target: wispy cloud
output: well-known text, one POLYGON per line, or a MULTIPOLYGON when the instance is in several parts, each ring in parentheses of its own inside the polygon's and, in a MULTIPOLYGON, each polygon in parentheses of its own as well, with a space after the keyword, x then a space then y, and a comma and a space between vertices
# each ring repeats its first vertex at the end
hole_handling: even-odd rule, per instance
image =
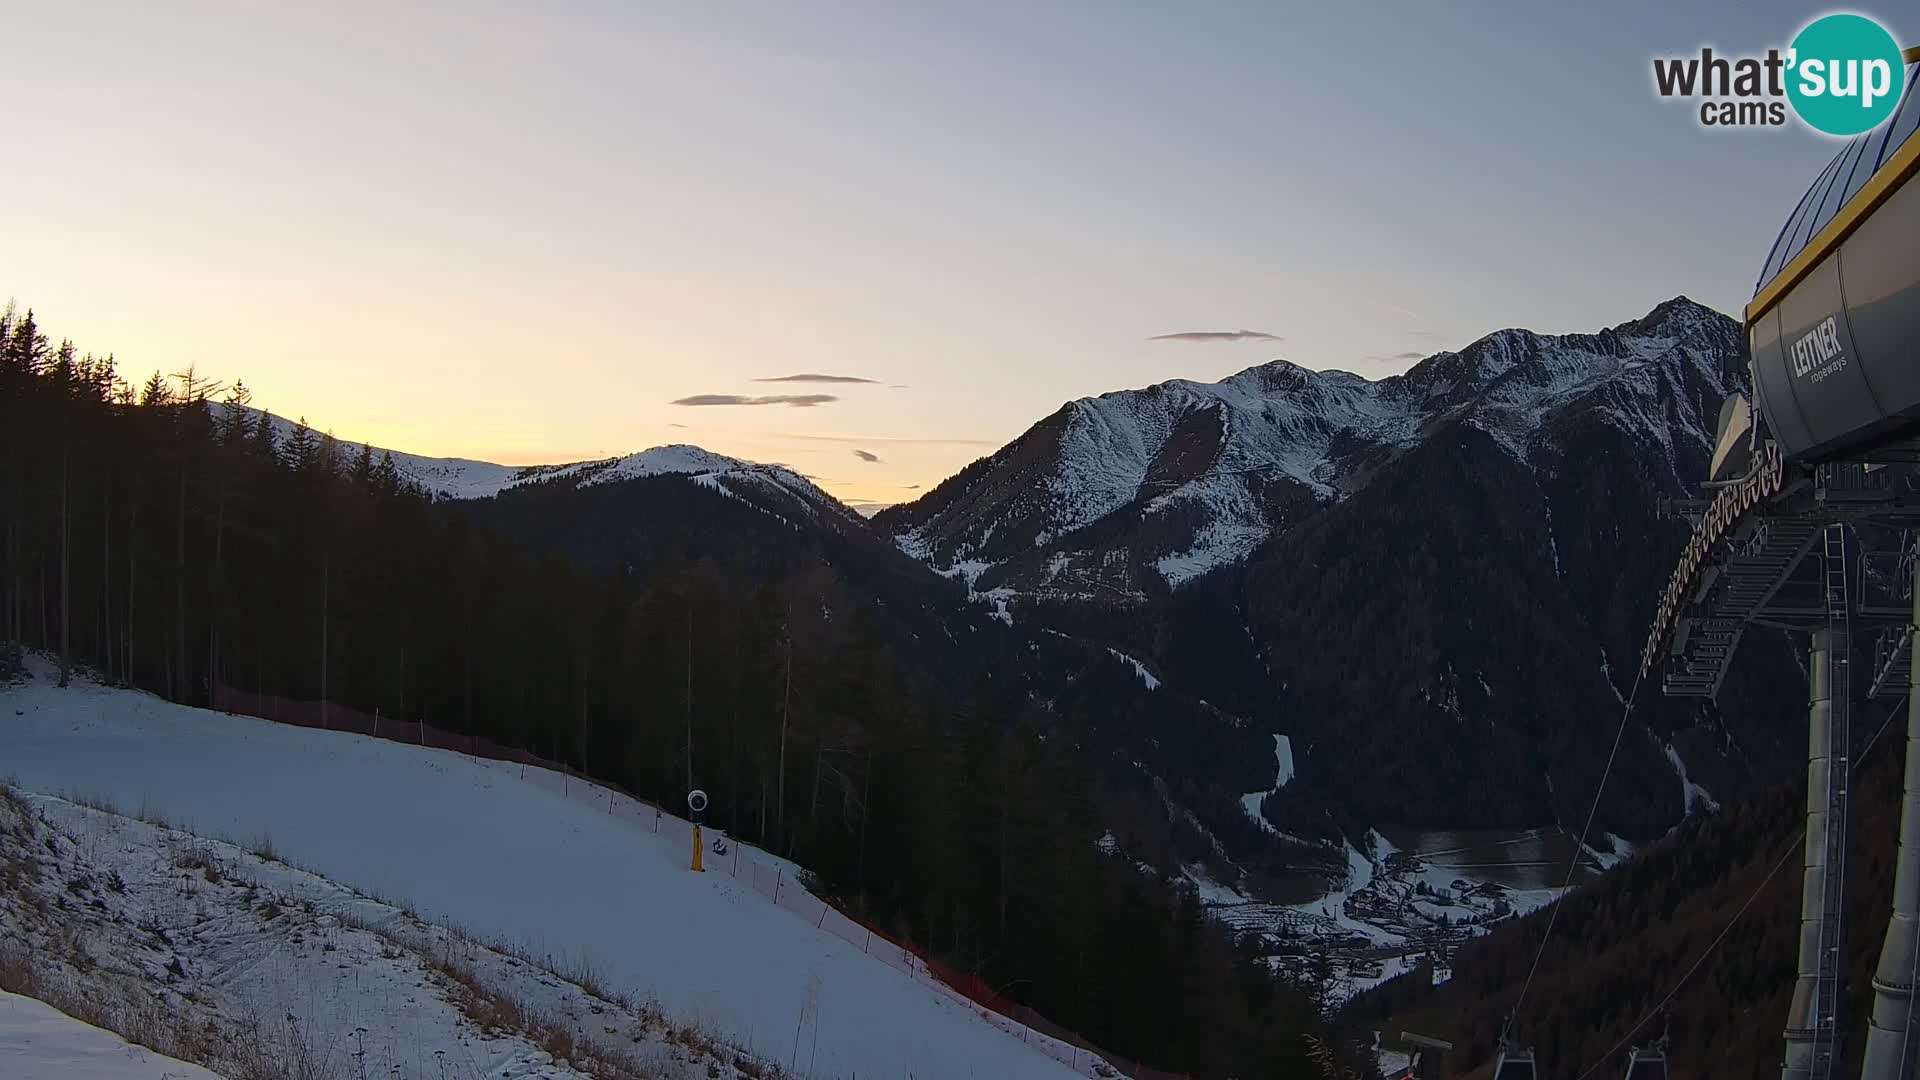
POLYGON ((798 373, 785 376, 760 378, 752 381, 764 383, 810 383, 833 384, 877 384, 878 380, 856 376, 816 373, 798 373))
POLYGON ((700 394, 673 400, 671 404, 681 406, 750 406, 783 405, 792 407, 809 408, 839 400, 836 396, 827 394, 793 394, 754 396, 730 394, 700 394))
POLYGON ((1263 341, 1278 342, 1285 339, 1269 333, 1244 329, 1225 331, 1191 331, 1171 333, 1149 337, 1148 341, 1173 341, 1193 343, 1244 341, 1263 341))
POLYGON ((881 459, 875 454, 869 451, 857 448, 853 448, 852 454, 863 461, 871 463, 880 463, 881 459))
POLYGON ((940 446, 1000 446, 1000 441, 985 439, 957 438, 929 438, 823 433, 801 433, 785 432, 774 437, 791 440, 827 442, 845 444, 874 444, 940 446))
POLYGON ((1436 331, 1425 329, 1417 329, 1407 332, 1413 338, 1438 344, 1443 344, 1450 340, 1448 335, 1436 331))
POLYGON ((1376 354, 1366 357, 1370 360, 1384 362, 1394 362, 1415 361, 1424 359, 1427 354, 1417 351, 1407 351, 1391 354, 1376 354))
POLYGON ((682 429, 686 429, 689 425, 675 422, 667 424, 671 428, 682 429))

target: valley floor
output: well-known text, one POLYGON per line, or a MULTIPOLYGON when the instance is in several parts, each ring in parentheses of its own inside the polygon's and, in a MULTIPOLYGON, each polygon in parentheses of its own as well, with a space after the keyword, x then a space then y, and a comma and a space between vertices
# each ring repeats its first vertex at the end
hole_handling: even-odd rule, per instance
MULTIPOLYGON (((1561 893, 1574 840, 1555 831, 1538 829, 1504 833, 1395 832, 1395 840, 1375 831, 1368 836, 1368 853, 1347 844, 1345 880, 1317 899, 1302 903, 1273 903, 1210 880, 1199 866, 1187 870, 1211 914, 1237 931, 1266 934, 1273 967, 1325 978, 1330 999, 1338 1002, 1410 972, 1432 957, 1444 978, 1449 957, 1460 942, 1552 903, 1561 893)), ((1589 849, 1581 855, 1579 881, 1611 867, 1630 852, 1624 840, 1609 836, 1610 853, 1589 849)))

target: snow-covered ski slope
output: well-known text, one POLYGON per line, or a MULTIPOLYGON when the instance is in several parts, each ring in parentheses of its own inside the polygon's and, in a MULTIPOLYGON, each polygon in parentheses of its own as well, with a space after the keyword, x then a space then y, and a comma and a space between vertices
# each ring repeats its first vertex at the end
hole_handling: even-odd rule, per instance
POLYGON ((73 1018, 36 999, 0 991, 0 1076, 14 1080, 218 1080, 217 1074, 129 1043, 117 1035, 73 1018))
POLYGON ((1068 1077, 1077 1072, 1001 1030, 952 996, 803 921, 727 874, 688 872, 678 831, 651 832, 653 810, 619 797, 610 814, 605 792, 561 794, 561 777, 450 753, 177 706, 149 695, 85 684, 57 690, 43 671, 30 683, 0 690, 0 772, 28 792, 108 797, 127 810, 159 815, 200 834, 253 842, 266 837, 285 859, 368 893, 414 906, 424 918, 452 920, 477 934, 570 962, 584 958, 608 987, 658 999, 667 1010, 783 1062, 793 1059, 794 1032, 813 998, 797 1058, 801 1074, 881 1078, 1068 1077))

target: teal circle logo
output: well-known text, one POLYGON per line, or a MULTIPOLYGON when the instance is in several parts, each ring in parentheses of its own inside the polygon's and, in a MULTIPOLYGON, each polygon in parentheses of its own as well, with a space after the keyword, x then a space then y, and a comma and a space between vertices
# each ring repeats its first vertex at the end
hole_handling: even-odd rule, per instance
POLYGON ((1869 131, 1886 121, 1897 107, 1905 85, 1906 71, 1898 44, 1885 28, 1865 16, 1844 13, 1827 15, 1809 24, 1794 39, 1789 52, 1787 93, 1794 110, 1804 122, 1816 130, 1832 136, 1850 136, 1869 131))

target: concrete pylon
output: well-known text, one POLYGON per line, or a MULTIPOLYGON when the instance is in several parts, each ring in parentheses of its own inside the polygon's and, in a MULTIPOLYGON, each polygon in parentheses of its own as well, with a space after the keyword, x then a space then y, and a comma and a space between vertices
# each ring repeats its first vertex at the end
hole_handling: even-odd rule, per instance
POLYGON ((1802 912, 1794 993, 1785 1030, 1785 1056, 1781 1080, 1809 1080, 1813 1076, 1818 1037, 1817 1026, 1819 967, 1825 909, 1825 880, 1828 857, 1829 760, 1832 699, 1830 652, 1833 643, 1831 630, 1824 628, 1813 631, 1808 663, 1809 684, 1807 817, 1802 892, 1802 912))
MULTIPOLYGON (((1872 984, 1874 995, 1861 1072, 1862 1080, 1905 1080, 1920 1073, 1920 1031, 1916 1031, 1915 968, 1920 962, 1920 697, 1913 690, 1910 677, 1904 787, 1898 853, 1895 865, 1892 914, 1872 984)), ((1920 559, 1915 560, 1914 623, 1920 626, 1920 559)), ((1920 631, 1910 635, 1911 647, 1920 647, 1920 631)), ((1916 654, 1912 673, 1920 676, 1920 654, 1916 654)))

